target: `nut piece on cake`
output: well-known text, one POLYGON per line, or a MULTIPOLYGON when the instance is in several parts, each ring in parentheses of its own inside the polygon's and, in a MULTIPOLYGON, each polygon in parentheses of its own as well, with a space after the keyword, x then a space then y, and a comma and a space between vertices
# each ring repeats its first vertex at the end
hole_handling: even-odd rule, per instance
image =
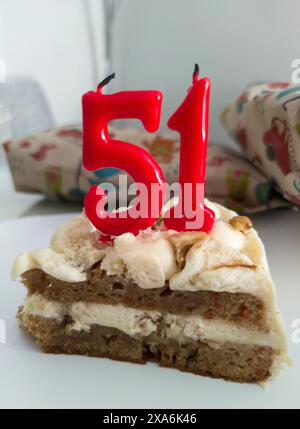
POLYGON ((209 237, 206 233, 202 232, 194 231, 196 232, 187 232, 170 236, 169 240, 174 247, 175 255, 176 260, 179 268, 183 269, 185 264, 186 256, 191 247, 195 244, 203 241, 209 237))
POLYGON ((244 216, 235 216, 229 220, 229 224, 235 229, 241 232, 246 235, 247 235, 249 231, 253 226, 252 222, 251 221, 248 217, 244 216))
POLYGON ((135 236, 128 233, 116 238, 113 244, 99 244, 96 233, 84 215, 72 219, 57 230, 49 248, 25 253, 18 257, 13 268, 13 278, 20 278, 29 292, 19 309, 18 316, 22 328, 35 337, 42 350, 49 353, 69 353, 103 357, 139 363, 155 359, 161 366, 172 367, 197 374, 241 382, 264 382, 273 376, 287 360, 285 336, 280 315, 277 308, 274 288, 266 262, 264 248, 249 219, 242 216, 232 216, 232 212, 216 204, 209 203, 216 214, 215 226, 209 235, 200 232, 176 233, 164 230, 163 224, 156 230, 150 230, 135 236))

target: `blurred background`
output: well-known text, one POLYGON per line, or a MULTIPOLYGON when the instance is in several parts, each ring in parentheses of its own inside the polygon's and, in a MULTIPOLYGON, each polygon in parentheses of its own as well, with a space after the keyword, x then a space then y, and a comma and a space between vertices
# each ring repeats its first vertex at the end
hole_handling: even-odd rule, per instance
POLYGON ((218 119, 222 111, 248 84, 259 81, 291 80, 292 61, 300 56, 299 45, 300 29, 299 22, 300 4, 298 0, 233 0, 18 0, 0 0, 0 140, 28 135, 57 126, 81 122, 81 95, 96 86, 109 72, 116 71, 116 77, 107 90, 112 91, 131 89, 158 89, 164 92, 164 101, 161 128, 166 130, 166 120, 182 100, 190 83, 194 63, 198 61, 202 74, 212 78, 212 89, 210 141, 232 145, 218 119))
POLYGON ((113 69, 118 75, 109 90, 140 89, 161 89, 164 93, 162 127, 166 127, 166 120, 182 99, 189 84, 194 63, 198 62, 203 74, 211 77, 213 83, 212 94, 210 139, 221 142, 227 138, 219 122, 220 112, 247 84, 262 80, 290 80, 292 60, 300 56, 299 48, 300 30, 299 22, 300 4, 298 0, 238 0, 106 0, 0 0, 0 58, 6 62, 6 78, 32 78, 38 82, 48 101, 55 123, 61 125, 80 121, 81 115, 80 99, 83 92, 93 88, 105 75, 109 68, 107 55, 111 56, 113 69), (114 11, 115 22, 110 18, 114 11))

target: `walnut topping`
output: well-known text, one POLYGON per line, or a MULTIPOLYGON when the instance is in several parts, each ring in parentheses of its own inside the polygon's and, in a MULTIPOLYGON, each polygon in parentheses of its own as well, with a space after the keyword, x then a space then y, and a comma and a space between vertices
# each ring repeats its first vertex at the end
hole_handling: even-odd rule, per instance
POLYGON ((194 232, 189 232, 177 234, 169 237, 169 241, 170 241, 175 251, 175 257, 179 268, 182 269, 184 268, 186 260, 186 255, 193 245, 202 241, 208 238, 207 234, 203 232, 196 231, 194 232))
POLYGON ((251 221, 248 217, 244 216, 236 216, 232 218, 231 218, 229 222, 232 227, 237 230, 241 232, 245 235, 247 235, 249 231, 253 226, 251 221))

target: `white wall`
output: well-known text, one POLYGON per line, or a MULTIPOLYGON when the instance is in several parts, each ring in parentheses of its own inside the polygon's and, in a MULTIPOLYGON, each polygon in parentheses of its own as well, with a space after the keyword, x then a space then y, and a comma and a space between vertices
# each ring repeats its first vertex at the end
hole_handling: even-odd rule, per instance
POLYGON ((290 64, 293 58, 300 58, 300 0, 294 0, 127 0, 123 0, 121 5, 116 24, 114 59, 114 67, 118 75, 114 85, 115 89, 151 88, 160 89, 165 93, 164 108, 164 122, 181 101, 190 82, 194 62, 198 61, 204 74, 212 78, 212 97, 210 138, 215 141, 223 141, 227 139, 219 123, 218 117, 225 105, 238 95, 245 85, 258 80, 290 80, 291 74, 290 64))
POLYGON ((57 123, 70 123, 81 119, 81 107, 80 100, 82 93, 92 88, 104 74, 103 19, 101 0, 0 0, 0 59, 6 60, 6 69, 7 75, 31 76, 39 81, 47 95, 57 123), (86 16, 86 6, 90 6, 92 20, 95 24, 97 58, 92 60, 92 55, 86 16), (97 62, 99 77, 95 77, 95 66, 94 60, 97 62))
MULTIPOLYGON (((165 95, 162 125, 181 101, 190 82, 194 62, 198 61, 203 73, 213 78, 210 138, 216 141, 225 141, 226 137, 218 118, 221 111, 248 83, 259 80, 290 79, 291 71, 290 65, 292 60, 300 57, 300 0, 203 0, 122 0, 116 20, 114 43, 114 68, 118 75, 109 90, 156 88, 163 91, 165 95)), ((81 116, 80 96, 85 91, 93 87, 96 83, 84 5, 89 5, 92 13, 93 28, 96 32, 98 80, 104 76, 103 15, 100 0, 0 0, 0 57, 6 60, 8 74, 31 75, 39 80, 47 93, 58 123, 67 123, 79 120, 81 116)))

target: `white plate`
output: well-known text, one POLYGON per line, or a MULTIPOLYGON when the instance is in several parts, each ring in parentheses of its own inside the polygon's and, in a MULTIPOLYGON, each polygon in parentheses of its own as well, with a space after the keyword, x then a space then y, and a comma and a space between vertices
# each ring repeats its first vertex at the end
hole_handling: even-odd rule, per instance
POLYGON ((71 216, 65 215, 34 217, 0 223, 1 256, 0 261, 0 319, 4 320, 6 325, 6 343, 0 345, 0 407, 63 408, 91 408, 257 408, 300 407, 300 344, 293 344, 291 340, 292 330, 291 324, 294 319, 300 319, 300 213, 289 211, 278 211, 273 213, 266 213, 256 217, 255 222, 265 242, 274 279, 277 285, 278 298, 286 323, 289 342, 289 352, 294 364, 292 368, 286 367, 277 378, 264 389, 256 385, 243 385, 191 375, 170 369, 159 368, 156 364, 138 365, 115 362, 110 360, 75 356, 49 355, 41 353, 33 340, 19 329, 15 316, 17 308, 25 294, 24 288, 18 283, 13 283, 10 278, 10 269, 16 255, 25 250, 46 246, 55 227, 71 216))

